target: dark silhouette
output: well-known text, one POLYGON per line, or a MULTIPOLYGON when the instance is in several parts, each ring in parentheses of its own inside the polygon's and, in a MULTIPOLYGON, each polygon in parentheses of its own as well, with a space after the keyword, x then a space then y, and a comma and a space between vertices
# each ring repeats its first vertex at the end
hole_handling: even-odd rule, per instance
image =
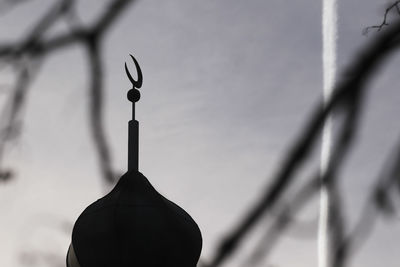
POLYGON ((199 258, 202 245, 201 233, 196 223, 184 210, 158 193, 144 176, 139 172, 132 170, 121 177, 114 189, 108 194, 86 208, 75 223, 72 238, 72 243, 70 247, 68 267, 78 267, 73 262, 71 251, 73 249, 80 267, 112 267, 116 266, 123 267, 139 266, 144 267, 195 267, 199 258))
MULTIPOLYGON (((341 203, 341 193, 337 187, 339 180, 338 173, 354 140, 362 107, 366 97, 368 79, 379 66, 380 62, 399 46, 400 22, 389 26, 387 20, 389 12, 394 9, 400 15, 400 1, 394 1, 386 10, 381 24, 365 28, 364 33, 368 33, 372 28, 382 32, 378 36, 374 36, 371 44, 359 53, 352 64, 346 69, 331 101, 324 109, 322 103, 316 107, 310 119, 273 176, 272 184, 267 186, 264 192, 254 206, 250 206, 246 215, 228 234, 223 240, 208 266, 220 266, 234 256, 240 249, 252 229, 261 224, 265 215, 275 211, 277 216, 272 217, 273 223, 265 225, 265 238, 249 254, 249 264, 258 264, 267 257, 286 230, 298 222, 293 217, 318 193, 321 180, 317 170, 297 191, 294 195, 286 198, 289 186, 296 180, 296 172, 306 161, 318 139, 321 128, 328 113, 341 114, 344 118, 330 166, 322 181, 328 185, 333 197, 332 217, 335 221, 330 232, 332 236, 332 266, 346 266, 351 255, 357 251, 371 232, 378 215, 388 219, 393 218, 396 211, 392 196, 400 193, 400 141, 393 145, 393 150, 387 157, 385 166, 377 177, 375 186, 368 192, 369 196, 365 202, 357 223, 353 229, 348 228, 341 212, 346 203, 341 203)), ((58 0, 49 9, 23 38, 14 42, 0 44, 0 57, 1 63, 16 65, 17 79, 6 109, 1 114, 2 131, 0 142, 0 164, 5 152, 5 144, 20 134, 23 121, 21 111, 26 104, 30 84, 40 69, 41 63, 57 52, 76 44, 82 46, 89 62, 90 91, 89 121, 103 179, 113 184, 118 177, 112 168, 110 148, 104 134, 103 115, 103 78, 102 45, 110 28, 133 0, 120 0, 110 1, 99 16, 87 26, 81 24, 75 12, 76 0, 58 0), (48 30, 60 20, 65 20, 70 27, 69 31, 46 39, 44 37, 48 30)), ((138 208, 139 196, 149 204, 151 212, 147 213, 147 220, 156 214, 159 207, 165 212, 164 225, 156 221, 150 223, 156 233, 171 223, 180 225, 175 216, 186 218, 189 231, 190 241, 177 237, 183 243, 175 244, 177 248, 186 241, 189 245, 188 252, 194 258, 181 260, 191 264, 198 260, 199 238, 196 227, 185 212, 158 194, 143 175, 135 171, 131 171, 122 176, 116 187, 106 196, 87 208, 77 222, 72 241, 77 244, 77 254, 88 255, 85 249, 91 241, 79 233, 86 232, 93 236, 99 236, 94 227, 84 231, 84 224, 95 214, 90 212, 98 207, 101 214, 107 217, 107 206, 116 208, 118 214, 126 215, 127 204, 138 208), (84 240, 74 241, 75 238, 84 240)), ((12 177, 12 171, 0 166, 0 180, 5 181, 12 177)), ((106 249, 110 258, 124 251, 108 250, 107 243, 98 242, 99 249, 106 249)), ((25 2, 27 0, 7 0, 0 3, 2 8, 25 2)), ((151 245, 166 245, 163 238, 158 237, 151 245)), ((139 96, 134 89, 132 95, 127 97, 134 103, 139 96)), ((132 228, 127 228, 126 233, 137 234, 132 228)), ((174 254, 165 247, 159 251, 174 254)), ((121 235, 117 242, 123 244, 125 241, 121 235)), ((138 151, 133 146, 129 145, 131 151, 138 151)), ((91 260, 82 258, 82 263, 91 260)), ((126 225, 121 225, 116 228, 122 229, 126 225)), ((71 248, 71 262, 74 255, 71 248)), ((130 216, 127 221, 136 219, 130 216)), ((166 241, 172 236, 165 236, 166 241)))
POLYGON ((125 70, 132 84, 132 88, 128 93, 128 98, 133 104, 132 119, 129 123, 128 172, 122 176, 112 191, 104 197, 98 200, 85 209, 76 222, 73 229, 72 240, 67 256, 67 267, 129 267, 133 266, 148 267, 196 267, 202 247, 202 239, 200 231, 194 220, 181 208, 158 193, 142 173, 138 172, 138 123, 135 119, 135 104, 140 98, 140 93, 136 88, 140 88, 142 84, 142 75, 140 67, 135 58, 131 55, 138 72, 138 80, 134 81, 125 64, 125 70))
POLYGON ((137 120, 135 120, 135 104, 140 98, 140 92, 135 88, 140 88, 142 85, 143 79, 141 70, 139 65, 135 58, 131 55, 130 55, 135 64, 138 77, 138 81, 134 80, 129 71, 125 62, 125 70, 128 77, 132 84, 132 88, 128 92, 128 100, 132 102, 132 119, 129 123, 128 144, 128 172, 133 170, 138 171, 138 166, 139 155, 138 157, 139 149, 139 145, 138 141, 139 137, 139 125, 137 120))

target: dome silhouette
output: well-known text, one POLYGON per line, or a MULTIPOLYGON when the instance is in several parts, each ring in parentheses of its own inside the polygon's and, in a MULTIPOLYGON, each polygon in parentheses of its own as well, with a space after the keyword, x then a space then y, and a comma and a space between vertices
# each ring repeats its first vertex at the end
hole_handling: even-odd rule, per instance
POLYGON ((202 239, 200 231, 197 225, 190 215, 177 205, 167 199, 157 192, 144 175, 139 172, 134 171, 124 174, 111 192, 86 208, 79 217, 74 226, 72 236, 72 242, 76 258, 81 267, 109 267, 113 266, 124 267, 195 267, 200 255, 202 244, 202 239))
POLYGON ((190 215, 181 208, 158 193, 143 174, 138 171, 138 123, 135 119, 135 104, 140 98, 140 92, 135 88, 140 88, 142 84, 142 74, 138 63, 134 57, 130 55, 135 64, 137 71, 137 80, 133 79, 125 62, 125 71, 132 84, 132 88, 128 93, 128 98, 132 103, 132 119, 129 123, 128 154, 128 172, 123 175, 110 193, 91 204, 80 215, 74 225, 71 244, 68 250, 66 261, 67 267, 196 267, 200 255, 202 246, 202 239, 200 229, 190 215))

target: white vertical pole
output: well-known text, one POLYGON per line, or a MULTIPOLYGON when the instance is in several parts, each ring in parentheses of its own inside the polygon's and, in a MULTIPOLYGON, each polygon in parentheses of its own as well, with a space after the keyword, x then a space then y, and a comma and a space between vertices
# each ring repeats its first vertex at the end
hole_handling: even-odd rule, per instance
MULTIPOLYGON (((336 72, 336 50, 337 28, 337 0, 323 0, 322 19, 323 53, 322 52, 323 67, 323 97, 324 103, 325 105, 330 98, 334 87, 336 72)), ((327 188, 323 186, 320 192, 320 209, 319 218, 318 241, 318 267, 329 267, 330 259, 329 225, 330 221, 329 215, 330 197, 327 188)), ((330 161, 332 140, 332 117, 328 116, 323 128, 322 137, 321 157, 320 168, 321 178, 327 170, 330 161)))

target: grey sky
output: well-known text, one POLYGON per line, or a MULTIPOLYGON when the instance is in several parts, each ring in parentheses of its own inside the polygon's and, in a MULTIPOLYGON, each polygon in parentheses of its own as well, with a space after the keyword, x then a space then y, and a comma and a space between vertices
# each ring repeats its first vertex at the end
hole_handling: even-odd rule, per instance
MULTIPOLYGON (((158 190, 187 210, 199 224, 204 238, 203 258, 209 258, 223 234, 234 225, 263 189, 290 145, 321 95, 322 88, 321 31, 321 1, 300 0, 204 1, 173 0, 166 1, 142 0, 130 7, 112 29, 103 48, 106 71, 106 116, 107 134, 112 146, 113 166, 122 172, 126 170, 127 125, 131 108, 125 96, 129 86, 122 66, 131 52, 138 60, 144 73, 142 97, 136 109, 140 127, 140 168, 158 190)), ((41 73, 31 88, 23 135, 7 160, 7 165, 18 169, 18 179, 0 187, 0 266, 18 267, 17 254, 28 250, 53 251, 63 257, 69 243, 70 233, 58 231, 64 221, 73 223, 84 207, 104 194, 95 153, 87 124, 87 63, 81 50, 76 47, 51 56, 42 67, 41 73)), ((396 120, 399 109, 400 95, 397 91, 399 56, 394 56, 372 83, 366 114, 357 147, 343 172, 343 187, 346 192, 349 219, 353 221, 368 188, 375 177, 384 157, 397 138, 400 128, 396 120)), ((362 27, 380 22, 384 7, 372 0, 339 0, 338 76, 357 49, 375 34, 361 36, 362 27)), ((398 221, 378 225, 378 229, 351 266, 397 266, 396 248, 400 243, 400 227, 398 221)), ((298 240, 289 236, 281 241, 269 260, 278 266, 317 266, 315 238, 298 240)), ((18 39, 50 1, 36 0, 0 17, 0 41, 18 39)), ((104 1, 87 0, 80 7, 80 16, 87 22, 96 15, 104 1)), ((11 80, 9 75, 0 73, 0 83, 11 80)), ((311 206, 307 215, 316 217, 317 207, 313 214, 311 206)), ((226 266, 237 267, 240 259, 226 266)), ((65 29, 65 25, 59 25, 55 32, 65 29)))

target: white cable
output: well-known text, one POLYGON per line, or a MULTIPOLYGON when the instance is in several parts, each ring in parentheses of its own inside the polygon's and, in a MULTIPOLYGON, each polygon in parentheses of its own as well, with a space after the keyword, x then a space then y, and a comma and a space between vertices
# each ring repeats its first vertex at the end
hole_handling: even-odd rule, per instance
MULTIPOLYGON (((323 50, 322 54, 323 64, 323 97, 324 103, 325 105, 330 98, 334 87, 336 72, 336 50, 337 28, 337 0, 323 0, 322 21, 323 50)), ((329 267, 330 260, 329 235, 329 213, 330 197, 328 191, 325 187, 321 187, 320 196, 320 205, 318 237, 318 267, 329 267)), ((327 170, 330 161, 332 140, 332 117, 328 116, 323 128, 322 136, 321 157, 320 167, 321 177, 327 170)))

